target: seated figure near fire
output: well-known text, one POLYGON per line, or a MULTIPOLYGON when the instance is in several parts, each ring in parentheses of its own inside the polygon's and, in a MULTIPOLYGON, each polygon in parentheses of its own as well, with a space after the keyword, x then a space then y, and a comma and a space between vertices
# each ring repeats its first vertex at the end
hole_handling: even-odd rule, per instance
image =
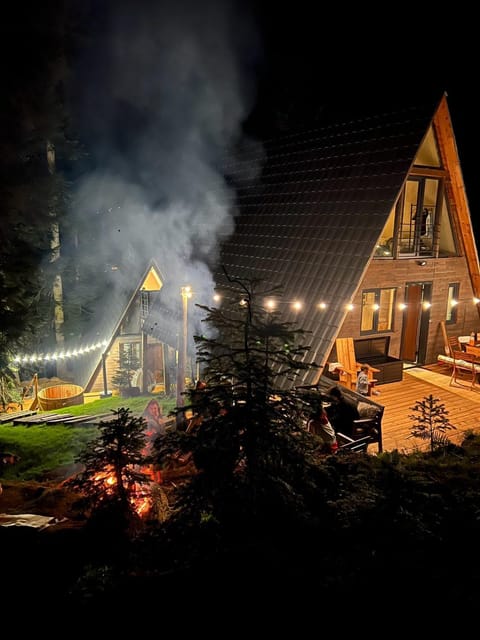
POLYGON ((146 433, 149 443, 152 443, 155 438, 159 435, 165 435, 166 431, 165 422, 162 412, 162 408, 156 399, 152 399, 148 403, 142 415, 142 416, 147 424, 147 428, 146 433))

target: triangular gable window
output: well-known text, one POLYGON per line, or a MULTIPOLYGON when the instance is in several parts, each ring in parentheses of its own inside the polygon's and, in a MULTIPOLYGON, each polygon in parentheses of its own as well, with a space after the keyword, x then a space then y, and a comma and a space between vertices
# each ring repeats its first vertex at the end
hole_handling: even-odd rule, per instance
POLYGON ((414 160, 414 165, 417 166, 440 168, 442 165, 432 125, 430 127, 426 136, 414 160))
POLYGON ((431 126, 416 156, 413 167, 398 200, 389 217, 376 248, 375 258, 442 257, 455 256, 457 252, 444 189, 445 171, 442 167, 434 130, 431 126))
POLYGON ((158 291, 162 288, 163 284, 159 275, 157 271, 152 267, 147 274, 141 287, 139 288, 143 291, 158 291))

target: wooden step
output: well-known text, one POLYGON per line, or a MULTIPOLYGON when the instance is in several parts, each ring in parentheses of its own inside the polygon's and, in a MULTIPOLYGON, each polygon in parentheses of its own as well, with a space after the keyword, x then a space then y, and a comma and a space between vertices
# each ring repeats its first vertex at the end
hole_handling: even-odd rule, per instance
POLYGON ((25 410, 21 411, 11 412, 0 413, 0 424, 2 424, 14 421, 17 418, 35 415, 38 411, 25 410))

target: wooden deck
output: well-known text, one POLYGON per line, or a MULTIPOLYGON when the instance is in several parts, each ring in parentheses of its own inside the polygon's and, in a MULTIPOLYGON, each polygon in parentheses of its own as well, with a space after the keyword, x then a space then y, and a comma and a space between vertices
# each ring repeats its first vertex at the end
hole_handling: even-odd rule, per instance
MULTIPOLYGON (((412 437, 408 438, 413 422, 407 417, 413 413, 411 408, 416 402, 431 394, 438 398, 445 405, 450 422, 456 427, 455 431, 447 431, 450 441, 460 443, 466 431, 470 430, 480 433, 480 384, 471 390, 467 382, 466 386, 455 385, 449 386, 450 380, 450 367, 443 365, 433 365, 426 368, 413 368, 404 370, 402 381, 382 385, 377 387, 380 394, 371 398, 384 406, 384 414, 382 422, 383 440, 384 451, 398 450, 407 453, 417 449, 424 449, 426 445, 422 441, 412 437)), ((368 451, 375 452, 375 448, 371 446, 368 451)))

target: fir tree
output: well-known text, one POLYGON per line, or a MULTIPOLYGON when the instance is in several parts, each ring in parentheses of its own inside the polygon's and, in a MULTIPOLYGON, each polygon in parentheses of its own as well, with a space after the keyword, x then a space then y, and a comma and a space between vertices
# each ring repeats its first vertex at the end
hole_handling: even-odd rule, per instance
POLYGON ((135 350, 135 345, 131 343, 126 343, 122 352, 121 353, 119 366, 112 377, 112 384, 120 389, 124 388, 128 390, 131 388, 133 376, 140 366, 140 361, 135 350))
POLYGON ((444 404, 440 403, 439 399, 430 394, 419 401, 410 409, 417 413, 409 415, 409 418, 414 421, 411 431, 412 436, 429 442, 431 452, 439 448, 444 448, 451 442, 445 432, 457 428, 449 422, 448 413, 444 404))
POLYGON ((58 228, 67 206, 67 184, 63 173, 53 171, 54 155, 59 163, 71 155, 73 145, 68 138, 64 88, 68 70, 68 51, 74 39, 71 32, 66 40, 67 27, 71 26, 71 15, 65 3, 55 1, 43 6, 32 4, 27 11, 19 5, 9 7, 3 20, 10 37, 4 41, 3 59, 9 62, 4 65, 4 99, 1 106, 2 121, 6 126, 1 145, 0 168, 2 183, 0 190, 0 208, 2 215, 0 230, 0 324, 2 328, 0 339, 0 370, 5 367, 17 351, 42 350, 41 341, 51 349, 54 341, 54 284, 59 274, 56 259, 58 248, 58 228), (28 47, 18 46, 12 54, 11 42, 28 43, 28 47))
POLYGON ((205 314, 204 322, 210 325, 210 335, 196 336, 197 356, 203 370, 206 387, 202 392, 190 393, 190 409, 202 419, 189 433, 175 432, 162 437, 154 445, 161 463, 176 447, 191 453, 198 472, 184 491, 180 504, 186 514, 199 522, 211 518, 216 522, 225 522, 243 513, 266 520, 274 512, 272 520, 284 512, 300 514, 306 509, 306 496, 315 445, 314 438, 302 428, 303 403, 293 388, 284 389, 285 380, 293 380, 298 371, 317 366, 305 360, 309 349, 300 343, 304 331, 297 330, 289 323, 281 322, 277 313, 264 309, 262 303, 267 292, 261 290, 259 283, 230 279, 242 296, 242 305, 235 301, 218 308, 199 306, 205 314))
POLYGON ((126 531, 139 524, 132 498, 132 486, 141 486, 148 482, 148 476, 140 470, 147 463, 143 452, 146 446, 145 423, 143 417, 134 417, 128 408, 121 408, 113 413, 113 420, 99 422, 99 436, 90 442, 87 447, 78 457, 76 461, 84 465, 84 470, 69 482, 70 486, 80 491, 82 498, 78 505, 89 511, 90 519, 96 523, 108 524, 108 528, 117 529, 117 534, 126 531))

